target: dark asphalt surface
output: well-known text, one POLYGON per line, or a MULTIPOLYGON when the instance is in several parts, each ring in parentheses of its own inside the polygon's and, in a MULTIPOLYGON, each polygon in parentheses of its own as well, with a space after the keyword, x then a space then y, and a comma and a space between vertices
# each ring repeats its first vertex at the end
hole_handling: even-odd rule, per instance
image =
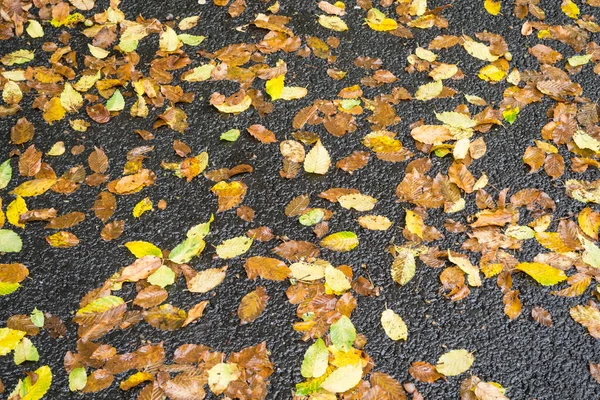
MULTIPOLYGON (((366 98, 401 85, 412 93, 428 79, 425 75, 404 73, 407 55, 439 34, 473 34, 484 29, 504 35, 514 56, 511 66, 521 70, 537 67, 537 61, 525 50, 539 42, 534 35, 526 38, 520 35, 520 23, 505 3, 504 16, 494 17, 484 11, 481 1, 459 0, 443 13, 451 22, 448 31, 414 29, 415 39, 401 39, 362 27, 363 10, 352 10, 353 2, 348 2, 348 32, 336 33, 317 24, 315 2, 282 0, 280 14, 293 17, 289 25, 297 35, 336 36, 342 40, 334 66, 350 72, 344 81, 333 81, 326 76, 327 62, 312 56, 307 59, 277 53, 267 57, 270 64, 282 57, 288 64, 287 84, 308 87, 309 95, 301 100, 276 102, 274 112, 262 120, 254 110, 235 116, 221 115, 207 103, 211 92, 233 93, 237 86, 229 82, 207 82, 181 85, 197 94, 194 103, 180 106, 187 112, 190 127, 183 136, 169 129, 151 130, 156 110, 146 119, 132 119, 126 111, 103 126, 94 123, 86 133, 72 132, 66 119, 49 127, 36 109, 0 120, 0 160, 6 159, 13 146, 8 144, 10 127, 23 115, 36 125, 35 147, 46 152, 59 139, 69 148, 82 143, 87 150, 79 156, 66 155, 50 161, 59 176, 72 166, 84 164, 93 146, 102 146, 110 160, 111 179, 120 176, 128 149, 148 143, 156 147, 144 164, 157 173, 157 184, 134 195, 118 197, 118 209, 113 219, 126 219, 125 234, 112 243, 100 240, 102 225, 90 210, 99 189, 82 186, 73 196, 50 193, 28 200, 29 209, 55 206, 60 212, 85 211, 88 218, 71 230, 82 240, 78 247, 64 250, 49 247, 43 238, 48 234, 41 224, 28 224, 22 235, 25 249, 19 254, 0 256, 1 262, 21 262, 30 268, 30 277, 14 295, 0 298, 0 321, 3 325, 10 314, 29 313, 35 308, 60 316, 70 329, 67 337, 56 341, 44 333, 32 339, 41 354, 38 365, 49 364, 55 376, 48 399, 133 399, 135 392, 122 392, 115 381, 110 389, 86 395, 69 393, 63 359, 67 350, 75 350, 76 326, 70 321, 81 297, 134 259, 122 244, 131 240, 146 240, 169 250, 182 240, 188 228, 207 219, 217 209, 216 198, 208 191, 213 184, 202 176, 188 183, 159 168, 161 160, 175 161, 172 139, 184 140, 196 154, 207 149, 210 156, 209 169, 230 167, 243 162, 252 164, 256 170, 242 179, 250 187, 244 203, 257 211, 254 223, 243 222, 231 211, 216 215, 208 242, 214 245, 262 224, 271 227, 274 233, 300 240, 315 240, 311 229, 284 215, 283 208, 295 195, 310 193, 312 206, 334 207, 316 195, 329 187, 353 187, 380 200, 374 209, 397 223, 387 232, 361 230, 356 223, 358 212, 337 209, 329 231, 354 230, 360 235, 360 247, 348 253, 321 252, 333 265, 352 264, 355 276, 366 275, 360 266, 365 263, 375 284, 384 288, 378 298, 359 297, 352 319, 358 331, 369 338, 365 351, 375 360, 376 370, 388 373, 401 382, 412 380, 407 371, 411 362, 422 360, 434 363, 447 349, 464 348, 476 352, 471 374, 503 384, 510 399, 600 399, 600 385, 589 376, 588 362, 600 363, 600 343, 569 317, 569 307, 587 302, 590 289, 579 298, 560 298, 522 274, 514 277, 514 288, 519 290, 524 306, 522 315, 511 323, 503 312, 502 296, 493 279, 485 280, 482 288, 474 288, 466 299, 453 304, 439 293, 439 272, 418 262, 416 277, 403 288, 393 282, 388 271, 393 257, 383 250, 393 237, 400 243, 405 204, 396 204, 395 187, 401 181, 406 163, 388 163, 372 158, 367 167, 351 175, 336 169, 321 177, 300 176, 290 181, 279 178, 280 160, 278 144, 262 145, 244 132, 251 124, 262 123, 282 140, 290 137, 292 118, 298 110, 318 99, 333 99, 340 89, 357 83, 368 72, 352 66, 358 55, 382 58, 383 66, 401 79, 396 83, 379 88, 364 88, 366 98), (404 317, 409 329, 409 341, 398 343, 387 338, 378 320, 386 305, 404 317), (168 209, 149 213, 135 221, 130 214, 134 205, 147 195, 155 202, 166 198, 168 209), (543 306, 551 312, 555 325, 549 328, 538 325, 529 317, 532 306, 543 306), (243 132, 237 143, 221 143, 218 135, 233 127, 243 132), (145 143, 133 132, 136 128, 154 131, 156 140, 145 143)), ((300 364, 307 345, 292 328, 296 307, 286 301, 287 282, 249 281, 243 269, 244 256, 231 261, 226 280, 212 294, 194 295, 182 291, 182 282, 169 288, 169 302, 186 309, 203 299, 211 300, 203 317, 195 324, 174 332, 159 331, 142 322, 131 330, 111 332, 101 340, 123 352, 135 349, 144 341, 164 341, 168 358, 181 343, 200 343, 228 353, 266 340, 276 369, 270 380, 269 399, 289 399, 294 384, 301 381, 300 364), (265 312, 256 322, 241 326, 236 311, 241 297, 259 285, 264 285, 270 298, 265 312)), ((550 101, 524 109, 513 126, 497 127, 484 136, 489 151, 470 168, 476 177, 484 170, 494 188, 540 188, 558 202, 554 220, 575 214, 584 206, 564 194, 565 179, 598 179, 597 172, 574 174, 568 170, 560 180, 553 181, 543 173, 529 175, 521 159, 524 149, 539 137, 550 101)), ((211 52, 231 43, 256 41, 266 33, 250 27, 245 33, 235 30, 269 5, 252 0, 242 16, 232 21, 225 8, 197 4, 197 0, 125 0, 120 7, 129 19, 158 17, 201 15, 200 25, 190 33, 209 36, 201 46, 211 52)), ((468 78, 447 83, 460 92, 454 99, 400 103, 396 108, 403 121, 392 128, 406 147, 415 150, 408 125, 422 118, 433 123, 433 111, 449 110, 464 102, 463 93, 479 95, 497 106, 507 83, 492 85, 474 78, 482 64, 458 47, 439 52, 441 61, 458 62, 468 78)), ((358 120, 359 130, 340 139, 327 134, 321 125, 316 129, 335 161, 363 147, 360 140, 370 129, 367 120, 358 120)), ((416 383, 427 400, 458 398, 458 388, 466 374, 432 384, 416 383)), ((34 363, 15 366, 11 357, 0 358, 0 376, 10 393, 23 371, 36 368, 34 363)), ((585 96, 595 99, 600 91, 600 77, 593 75, 591 63, 572 79, 582 84, 585 96)), ((24 47, 34 49, 52 37, 47 34, 43 39, 23 39, 0 43, 1 53, 24 47)), ((558 0, 540 2, 553 25, 570 22, 560 11, 558 0)), ((223 266, 208 248, 193 264, 196 268, 223 266)), ((158 43, 155 35, 143 41, 140 52, 149 63, 158 43)), ((268 255, 275 242, 255 243, 247 255, 268 255)), ((530 242, 517 257, 529 261, 543 248, 530 242)), ((438 246, 457 249, 465 236, 450 234, 438 246)), ((475 212, 474 194, 467 196, 467 209, 459 213, 461 221, 475 212)), ((441 228, 445 215, 433 209, 427 222, 441 228)), ((553 41, 551 45, 567 58, 575 53, 568 47, 553 41)), ((82 53, 86 43, 75 33, 70 45, 82 53)), ((434 173, 448 167, 450 159, 434 159, 434 173)), ((582 5, 582 13, 599 15, 597 10, 582 5)), ((6 205, 10 197, 5 190, 0 193, 6 205)), ((431 8, 449 1, 430 1, 431 8)))

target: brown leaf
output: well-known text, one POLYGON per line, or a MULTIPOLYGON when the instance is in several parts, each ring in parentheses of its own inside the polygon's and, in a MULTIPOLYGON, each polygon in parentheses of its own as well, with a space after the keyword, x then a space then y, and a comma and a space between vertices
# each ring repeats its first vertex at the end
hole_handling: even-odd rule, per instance
POLYGON ((16 123, 11 129, 11 141, 15 144, 23 144, 33 139, 35 130, 34 125, 27 120, 28 119, 24 117, 19 119, 16 123))
POLYGON ((523 156, 523 162, 530 167, 530 173, 537 172, 541 168, 544 163, 545 157, 543 150, 537 147, 529 146, 526 150, 523 156))
POLYGON ((274 237, 273 233, 272 233, 271 229, 265 226, 262 226, 257 228, 251 229, 247 231, 246 235, 251 238, 258 241, 264 242, 272 240, 274 237))
POLYGON ((205 307, 209 304, 208 300, 205 300, 198 303, 195 305, 188 311, 188 315, 183 325, 184 327, 194 322, 199 318, 202 317, 205 307))
POLYGON ((105 225, 100 234, 101 238, 106 241, 114 240, 122 235, 124 231, 125 221, 123 220, 115 220, 105 225))
POLYGON ((370 382, 373 387, 378 387, 386 393, 389 400, 406 400, 406 395, 405 391, 400 383, 395 379, 389 375, 381 372, 372 372, 370 378, 370 382))
POLYGON ((183 310, 173 306, 170 304, 165 304, 160 306, 151 308, 143 313, 144 320, 153 327, 163 330, 171 331, 176 330, 182 327, 187 317, 187 313, 183 310))
POLYGON ((115 196, 108 192, 100 192, 96 198, 93 209, 96 216, 98 218, 104 223, 106 223, 114 213, 116 209, 117 205, 115 196))
POLYGON ((95 146, 94 151, 93 151, 88 158, 88 162, 91 170, 97 173, 102 174, 107 171, 108 167, 108 158, 103 150, 95 146))
POLYGON ((351 174, 356 171, 366 166, 369 160, 370 156, 369 152, 363 151, 355 151, 348 156, 340 160, 336 163, 336 167, 341 169, 351 174))
POLYGON ((286 206, 284 212, 286 216, 291 217, 297 216, 301 214, 309 205, 309 198, 308 194, 303 194, 296 197, 289 202, 286 206))
POLYGON ((445 377, 436 370, 435 366, 427 362, 420 361, 416 361, 411 364, 408 371, 411 376, 415 379, 422 382, 428 383, 432 383, 439 379, 445 378, 445 377))
POLYGON ((600 364, 596 364, 590 363, 589 366, 590 371, 590 375, 599 383, 600 383, 600 364))
POLYGON ((519 296, 519 290, 510 290, 504 294, 503 298, 503 302, 505 306, 504 308, 504 312, 512 321, 516 318, 521 314, 522 310, 522 305, 519 296))
POLYGON ((60 231, 56 233, 47 237, 46 236, 46 240, 52 247, 63 248, 67 248, 77 246, 79 243, 79 239, 72 233, 64 231, 60 231))
POLYGON ((247 259, 244 265, 248 278, 253 280, 259 276, 264 279, 279 281, 287 279, 290 276, 291 272, 285 263, 274 258, 255 256, 247 259))
POLYGON ((45 228, 50 229, 67 229, 72 227, 82 222, 85 218, 85 214, 78 212, 72 212, 55 218, 46 225, 45 228))
POLYGON ((532 308, 531 314, 533 319, 538 323, 544 326, 545 326, 549 327, 553 325, 552 317, 550 313, 545 309, 542 307, 537 306, 532 308))
POLYGON ((245 221, 250 222, 254 220, 255 213, 253 209, 247 206, 241 206, 236 209, 236 213, 238 217, 245 221))
POLYGON ((547 174, 554 179, 556 179, 563 175, 564 171, 565 165, 563 157, 559 154, 548 154, 545 159, 544 164, 544 168, 547 174))
POLYGON ((317 257, 320 252, 319 248, 314 244, 310 242, 302 241, 297 241, 291 240, 286 242, 285 242, 272 249, 272 252, 281 257, 291 261, 296 261, 302 258, 317 257))
POLYGON ((240 302, 238 309, 238 316, 240 319, 242 324, 246 324, 252 322, 261 315, 265 308, 269 297, 266 293, 265 288, 260 286, 253 291, 245 295, 240 302))
POLYGON ((448 168, 448 175, 450 182, 454 183, 463 190, 467 193, 471 193, 473 191, 473 187, 475 183, 475 180, 473 176, 468 170, 466 166, 462 163, 455 162, 448 168))
POLYGON ((272 143, 277 142, 277 140, 274 133, 266 128, 262 125, 258 124, 254 124, 247 128, 247 130, 251 135, 262 143, 272 143))
POLYGON ((143 289, 138 293, 133 302, 134 305, 147 309, 157 306, 164 302, 168 298, 168 293, 165 289, 155 285, 151 285, 143 289))
POLYGON ((28 177, 36 175, 40 171, 42 164, 41 162, 42 158, 42 152, 36 150, 35 145, 30 145, 27 149, 21 156, 18 163, 19 171, 22 176, 28 176, 28 177))

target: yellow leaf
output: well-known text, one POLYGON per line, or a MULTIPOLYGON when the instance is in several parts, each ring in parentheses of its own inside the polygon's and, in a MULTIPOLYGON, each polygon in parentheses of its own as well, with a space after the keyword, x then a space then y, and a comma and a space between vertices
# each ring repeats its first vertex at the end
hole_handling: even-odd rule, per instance
POLYGON ((268 80, 267 81, 265 87, 265 92, 271 96, 271 100, 276 100, 280 98, 283 92, 285 76, 284 75, 280 75, 276 77, 268 80))
POLYGON ((392 310, 388 309, 382 313, 381 318, 381 323, 387 336, 391 339, 395 341, 400 340, 407 340, 408 334, 407 326, 401 317, 392 310))
POLYGON ((392 279, 400 285, 404 285, 408 283, 414 276, 416 271, 416 263, 415 256, 411 250, 406 248, 400 247, 396 247, 396 255, 392 264, 391 269, 391 273, 392 279))
POLYGON ((491 62, 495 61, 500 57, 491 54, 489 47, 482 43, 477 42, 466 36, 464 38, 463 46, 468 53, 473 57, 477 58, 481 60, 491 62))
POLYGON ((594 138, 585 132, 581 130, 577 130, 573 136, 573 140, 577 146, 581 149, 589 149, 595 152, 600 152, 600 141, 594 138))
POLYGON ((370 196, 358 193, 340 196, 338 199, 339 204, 346 209, 354 209, 358 211, 369 211, 373 209, 377 201, 378 200, 370 196))
POLYGON ((5 102, 10 105, 17 104, 22 100, 23 94, 19 86, 16 82, 11 81, 7 81, 4 86, 2 93, 2 97, 5 102))
POLYGON ((50 387, 52 382, 52 372, 48 366, 43 366, 34 371, 34 373, 37 378, 34 384, 32 381, 32 376, 28 375, 24 380, 19 382, 22 388, 26 388, 26 394, 21 393, 20 400, 37 400, 42 399, 50 387))
POLYGON ((325 269, 325 279, 326 283, 331 289, 335 294, 341 294, 350 289, 351 287, 350 283, 348 279, 344 273, 340 270, 328 264, 325 269))
POLYGON ((474 362, 474 355, 465 349, 458 349, 456 350, 452 350, 442 355, 437 361, 436 368, 438 372, 446 376, 457 376, 468 370, 474 362))
POLYGON ((204 270, 199 272, 187 282, 188 290, 193 293, 204 293, 208 292, 217 286, 222 283, 226 275, 227 266, 220 268, 212 268, 204 270))
POLYGON ((304 97, 308 94, 308 90, 306 88, 300 87, 284 87, 281 93, 280 98, 283 100, 292 100, 299 99, 304 97))
POLYGON ((468 282, 470 286, 481 286, 482 284, 478 268, 472 265, 468 257, 460 254, 454 255, 448 248, 448 255, 449 261, 458 266, 463 272, 467 274, 468 282))
POLYGON ((0 328, 0 356, 4 356, 14 350, 19 343, 26 334, 26 332, 18 330, 7 328, 0 328))
POLYGON ((220 245, 216 246, 216 252, 219 257, 223 259, 228 259, 236 257, 243 254, 247 252, 254 240, 245 236, 240 236, 234 238, 228 239, 222 242, 220 245))
POLYGON ((182 80, 190 82, 199 82, 208 80, 211 76, 211 74, 215 66, 211 64, 206 64, 194 68, 188 71, 182 75, 182 80))
POLYGON ((490 14, 495 16, 498 15, 501 9, 501 3, 500 1, 488 0, 484 0, 484 7, 486 11, 490 14))
POLYGON ((567 277, 563 271, 546 264, 534 262, 535 263, 526 262, 516 264, 515 269, 525 272, 539 283, 545 286, 550 286, 561 282, 567 279, 567 277))
POLYGON ((21 228, 25 228, 25 224, 19 222, 20 215, 28 211, 28 209, 25 200, 21 196, 17 196, 12 202, 8 204, 6 211, 6 217, 9 223, 13 225, 21 228))
POLYGON ((154 210, 153 209, 153 204, 151 200, 147 197, 138 202, 134 207, 132 212, 134 217, 136 218, 140 218, 145 212, 154 210))
POLYGON ((44 32, 43 28, 39 22, 35 20, 29 20, 29 24, 27 28, 26 27, 26 31, 31 38, 39 38, 44 36, 44 32))
POLYGON ((82 107, 83 103, 83 99, 80 93, 74 89, 71 84, 67 82, 64 87, 63 91, 60 96, 60 102, 62 106, 67 112, 71 113, 75 113, 82 107))
POLYGON ((319 139, 314 146, 308 153, 304 161, 304 168, 306 172, 311 173, 320 174, 322 175, 326 173, 330 167, 331 161, 329 154, 327 150, 322 144, 319 139))
POLYGON ((312 281, 321 279, 325 277, 325 268, 331 264, 327 263, 323 264, 318 262, 310 263, 304 261, 300 261, 290 265, 289 267, 293 278, 300 280, 307 281, 312 281))
POLYGON ((31 197, 40 195, 44 193, 50 189, 56 182, 56 178, 40 178, 24 182, 15 188, 11 193, 17 195, 24 197, 31 197))
POLYGON ((366 215, 358 218, 358 223, 364 228, 371 230, 386 230, 391 227, 392 223, 387 217, 378 215, 366 215))
POLYGON ((423 237, 423 232, 425 225, 422 217, 414 212, 410 210, 406 210, 406 227, 408 231, 422 239, 423 237))
POLYGON ((563 0, 561 6, 561 10, 562 10, 564 14, 573 19, 577 19, 580 13, 579 6, 571 0, 563 0))
POLYGON ((343 393, 355 387, 361 380, 363 371, 360 363, 344 366, 335 370, 325 379, 321 385, 321 388, 332 393, 343 393))
POLYGON ((342 231, 329 235, 322 240, 321 239, 320 245, 330 250, 342 252, 349 251, 353 249, 358 246, 359 242, 358 238, 355 233, 348 231, 342 231))
POLYGON ((220 112, 227 113, 239 113, 244 111, 248 109, 252 103, 250 96, 246 95, 243 100, 239 103, 235 105, 228 105, 224 103, 218 105, 214 105, 220 112))
POLYGON ((136 258, 139 258, 150 255, 155 256, 162 258, 162 251, 157 247, 153 244, 148 242, 142 241, 131 241, 124 244, 136 258))
POLYGON ((346 24, 339 16, 325 15, 320 15, 318 20, 319 24, 326 28, 336 31, 340 32, 349 30, 346 24))
POLYGON ((44 107, 43 117, 45 121, 49 123, 50 125, 54 122, 63 119, 66 113, 65 109, 61 103, 60 97, 54 97, 49 100, 44 107))
POLYGON ((237 364, 233 363, 218 363, 211 368, 208 372, 208 384, 212 392, 216 395, 218 395, 225 391, 231 382, 237 380, 241 376, 241 372, 237 364))
POLYGON ((124 300, 116 296, 108 295, 96 299, 92 301, 83 307, 78 310, 76 314, 76 318, 88 318, 98 314, 101 314, 125 304, 124 300))
POLYGON ((165 31, 161 32, 159 40, 159 46, 161 50, 167 52, 171 52, 176 51, 181 44, 179 39, 175 31, 170 27, 165 25, 165 31))
POLYGON ((88 48, 90 52, 91 55, 99 59, 103 59, 107 57, 108 56, 110 52, 100 47, 97 47, 90 44, 88 44, 88 48))
POLYGON ((398 26, 396 21, 390 18, 387 18, 382 12, 375 8, 371 8, 367 14, 366 22, 368 26, 372 29, 376 31, 390 31, 398 28, 398 26))
POLYGON ((439 96, 443 89, 443 84, 441 80, 437 80, 439 81, 434 81, 420 86, 417 90, 415 94, 415 99, 422 101, 427 101, 435 98, 439 96))

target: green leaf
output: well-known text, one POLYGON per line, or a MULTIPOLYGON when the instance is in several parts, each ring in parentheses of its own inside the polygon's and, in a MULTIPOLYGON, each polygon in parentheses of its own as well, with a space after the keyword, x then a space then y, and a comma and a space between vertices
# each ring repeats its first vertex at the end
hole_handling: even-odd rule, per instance
POLYGON ((312 226, 322 221, 325 215, 324 211, 321 209, 316 208, 309 211, 303 214, 299 217, 299 221, 301 225, 308 226, 312 226))
POLYGON ((240 130, 238 129, 231 129, 221 134, 220 139, 225 141, 234 142, 239 138, 240 134, 240 130))
POLYGON ((178 39, 183 43, 187 45, 194 46, 196 46, 203 42, 206 37, 205 36, 186 34, 178 34, 178 39))
POLYGON ((330 330, 330 334, 331 340, 334 346, 338 349, 342 351, 348 351, 351 347, 356 338, 356 331, 354 326, 349 318, 343 315, 338 321, 331 325, 330 330))
POLYGON ((16 252, 20 252, 22 248, 22 241, 18 234, 11 230, 5 229, 0 229, 0 253, 5 252, 3 253, 16 252))
POLYGON ((503 111, 502 115, 503 115, 505 121, 512 125, 516 120, 520 110, 519 107, 510 107, 503 111))
POLYGON ((214 216, 212 213, 209 221, 196 225, 189 229, 186 235, 189 238, 196 236, 200 237, 202 239, 206 237, 209 234, 210 230, 210 226, 211 224, 214 220, 214 216))
POLYGON ((12 175, 12 171, 11 160, 10 158, 0 164, 0 189, 2 189, 6 188, 11 179, 12 175))
POLYGON ((175 281, 175 274, 172 269, 166 266, 167 265, 162 265, 147 278, 148 282, 153 285, 159 286, 163 288, 174 283, 175 281))
POLYGON ((86 371, 84 367, 79 367, 72 370, 69 374, 69 388, 71 391, 75 391, 82 390, 86 386, 87 382, 87 376, 86 371))
POLYGON ((247 252, 251 245, 254 240, 245 236, 241 236, 230 239, 226 240, 216 247, 216 252, 219 257, 223 259, 228 259, 236 257, 243 254, 247 252))
POLYGON ((37 362, 39 359, 39 354, 37 350, 33 344, 28 338, 24 337, 14 350, 14 361, 16 365, 19 365, 26 361, 32 361, 37 362))
POLYGON ((32 322, 36 327, 41 328, 44 326, 45 318, 43 312, 39 310, 35 307, 30 316, 30 318, 32 322))
POLYGON ((18 283, 14 283, 0 282, 0 296, 3 296, 8 295, 16 291, 21 285, 18 283))
POLYGON ((120 111, 124 109, 125 103, 124 99, 120 91, 117 88, 113 94, 108 100, 106 104, 106 106, 107 110, 112 112, 115 111, 120 111))
POLYGON ((303 377, 310 378, 314 377, 317 378, 323 375, 327 370, 329 354, 326 346, 324 342, 320 337, 317 341, 310 346, 305 353, 301 368, 301 373, 303 377))
POLYGON ((322 240, 321 239, 320 245, 330 250, 342 252, 351 250, 358 246, 359 242, 357 235, 355 233, 348 231, 342 231, 329 235, 322 240))
POLYGON ((136 258, 139 258, 150 255, 162 258, 162 251, 157 247, 153 244, 148 242, 142 241, 132 241, 124 244, 136 258))
POLYGON ((0 356, 3 356, 11 352, 18 344, 26 334, 26 332, 9 328, 0 328, 0 356))
POLYGON ((202 252, 205 246, 205 242, 201 237, 197 236, 188 237, 188 238, 174 248, 169 255, 169 260, 170 260, 178 264, 184 264, 188 262, 195 256, 196 256, 202 252))

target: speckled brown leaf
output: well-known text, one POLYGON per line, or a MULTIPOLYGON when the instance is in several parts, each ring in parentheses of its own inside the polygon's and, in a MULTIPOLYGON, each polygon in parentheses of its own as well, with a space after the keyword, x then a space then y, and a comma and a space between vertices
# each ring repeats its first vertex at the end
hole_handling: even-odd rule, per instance
POLYGON ((240 319, 242 324, 246 324, 252 322, 262 314, 266 307, 269 296, 267 295, 264 287, 260 286, 253 291, 245 295, 241 300, 238 309, 238 316, 240 319))

